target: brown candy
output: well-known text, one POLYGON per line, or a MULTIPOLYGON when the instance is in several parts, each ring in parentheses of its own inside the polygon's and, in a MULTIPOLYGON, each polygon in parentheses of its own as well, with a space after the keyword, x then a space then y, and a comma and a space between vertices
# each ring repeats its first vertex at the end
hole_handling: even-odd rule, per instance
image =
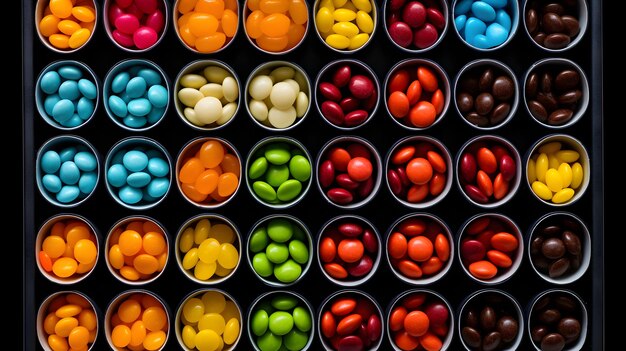
POLYGON ((580 24, 578 18, 578 12, 577 1, 583 0, 562 0, 545 3, 547 2, 530 1, 526 7, 525 19, 526 27, 528 32, 537 44, 546 48, 555 50, 566 48, 580 33, 580 24))
POLYGON ((504 316, 498 320, 497 327, 496 327, 502 338, 502 341, 506 343, 511 342, 515 339, 519 330, 519 324, 517 320, 512 317, 508 316, 504 316))
POLYGON ((550 333, 543 337, 541 341, 541 351, 562 351, 565 346, 565 340, 563 336, 559 334, 555 333, 550 333))
POLYGON ((557 238, 550 238, 545 240, 542 246, 541 252, 546 258, 551 259, 558 259, 562 257, 565 253, 566 249, 563 241, 557 238))
POLYGON ((511 301, 503 295, 498 293, 487 293, 472 298, 463 309, 464 311, 461 319, 461 337, 465 345, 472 350, 491 351, 510 349, 520 333, 519 326, 519 321, 513 316, 517 314, 515 307, 511 301))
POLYGON ((581 306, 577 300, 572 296, 567 293, 561 292, 551 292, 536 302, 531 311, 529 325, 531 338, 535 345, 543 351, 560 351, 567 347, 573 346, 578 340, 583 332, 581 322, 581 306))
MULTIPOLYGON (((571 217, 563 215, 558 215, 548 219, 536 228, 531 237, 529 249, 533 265, 538 271, 543 273, 554 279, 567 276, 570 273, 576 272, 580 267, 582 262, 583 244, 581 241, 582 228, 580 224, 571 217)), ((570 305, 574 303, 570 301, 570 305)))
MULTIPOLYGON (((534 118, 543 123, 556 126, 565 124, 571 120, 577 111, 579 102, 583 97, 580 74, 575 70, 568 68, 560 68, 558 64, 552 64, 550 65, 542 66, 536 69, 528 75, 525 85, 525 93, 526 103, 529 111, 534 118)), ((550 34, 549 37, 556 34, 550 34)))

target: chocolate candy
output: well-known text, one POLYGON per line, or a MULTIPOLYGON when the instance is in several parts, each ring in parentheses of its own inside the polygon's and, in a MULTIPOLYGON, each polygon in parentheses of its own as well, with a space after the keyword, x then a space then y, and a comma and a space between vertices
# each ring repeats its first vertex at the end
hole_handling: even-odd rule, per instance
POLYGON ((531 339, 540 350, 545 351, 558 351, 568 348, 576 348, 576 344, 584 333, 583 326, 583 315, 584 311, 581 302, 572 294, 566 291, 550 291, 539 298, 533 305, 530 315, 530 329, 531 339))
POLYGON ((520 333, 519 309, 512 298, 497 291, 488 291, 483 293, 479 293, 470 298, 462 310, 460 318, 460 322, 461 338, 466 347, 471 350, 489 351, 513 349, 520 333))
POLYGON ((517 84, 514 76, 510 70, 500 62, 488 60, 479 60, 471 63, 462 71, 457 79, 456 92, 455 91, 457 110, 471 124, 480 127, 488 127, 497 126, 503 123, 507 117, 512 116, 512 111, 516 105, 517 84))
POLYGON ((540 274, 545 275, 553 279, 562 279, 570 277, 581 269, 583 261, 583 250, 584 246, 583 237, 584 229, 580 221, 568 214, 558 214, 544 218, 533 231, 530 242, 530 254, 531 260, 535 268, 540 274))
POLYGON ((525 100, 530 114, 537 120, 542 123, 552 126, 561 126, 567 124, 580 111, 587 106, 582 103, 583 97, 583 84, 587 85, 582 79, 579 69, 574 63, 569 62, 565 64, 549 63, 551 64, 540 65, 528 74, 525 85, 525 100))
POLYGON ((544 0, 540 1, 529 1, 526 6, 525 15, 525 22, 527 31, 533 40, 539 45, 550 50, 558 50, 566 48, 581 34, 581 25, 579 22, 579 2, 584 0, 565 1, 561 0, 544 0))

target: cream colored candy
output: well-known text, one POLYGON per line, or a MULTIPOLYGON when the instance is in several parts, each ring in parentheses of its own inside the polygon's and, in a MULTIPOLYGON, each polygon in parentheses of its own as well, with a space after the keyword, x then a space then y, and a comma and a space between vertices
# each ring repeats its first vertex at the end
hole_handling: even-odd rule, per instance
POLYGON ((199 89, 199 90, 205 97, 210 96, 214 97, 218 99, 222 99, 222 97, 224 97, 222 85, 215 83, 208 83, 204 85, 199 89))
POLYGON ((267 120, 269 111, 267 105, 262 101, 255 100, 251 100, 249 104, 249 109, 253 117, 257 120, 262 122, 263 121, 267 120))
POLYGON ((270 99, 273 105, 278 109, 285 110, 293 106, 297 96, 298 91, 290 84, 286 82, 278 82, 273 86, 271 90, 270 99))
POLYGON ((186 119, 193 124, 199 126, 203 126, 203 123, 199 120, 198 119, 195 110, 192 108, 188 107, 184 109, 183 113, 186 119))
POLYGON ((272 92, 273 83, 272 79, 266 75, 260 75, 253 78, 250 83, 249 89, 249 93, 252 98, 256 100, 263 100, 270 96, 271 90, 272 92))
POLYGON ((222 105, 220 101, 214 97, 208 96, 204 97, 197 102, 194 108, 195 113, 198 120, 204 124, 210 124, 216 122, 222 115, 222 105))
POLYGON ((193 88, 182 88, 178 93, 178 97, 181 102, 188 107, 194 107, 198 101, 204 97, 205 97, 202 92, 193 88))
POLYGON ((287 79, 291 79, 295 76, 296 72, 294 68, 287 66, 283 66, 275 69, 271 71, 270 76, 273 80, 274 82, 278 82, 283 81, 287 79))
POLYGON ((221 67, 215 66, 208 66, 203 70, 203 74, 206 79, 210 82, 213 83, 222 83, 224 79, 231 76, 231 74, 225 69, 221 67))
POLYGON ((293 79, 287 79, 282 82, 288 83, 296 93, 296 95, 302 90, 298 82, 293 79))
POLYGON ((300 91, 296 99, 296 105, 295 107, 296 111, 296 115, 298 118, 303 117, 307 110, 309 105, 309 101, 308 97, 304 92, 300 91))
POLYGON ((235 102, 238 99, 239 95, 239 91, 238 86, 236 80, 232 77, 227 77, 222 81, 222 85, 223 95, 227 101, 231 102, 235 102))
POLYGON ((204 85, 207 84, 207 80, 204 76, 197 74, 187 74, 183 76, 182 76, 180 80, 181 85, 184 87, 189 88, 193 88, 198 89, 204 85))
POLYGON ((233 102, 232 102, 223 106, 222 111, 222 116, 215 122, 219 125, 222 125, 229 121, 234 115, 237 109, 237 104, 233 102))
POLYGON ((284 109, 280 109, 276 107, 272 107, 269 111, 268 118, 270 124, 274 127, 280 129, 286 128, 292 125, 296 120, 296 109, 292 106, 288 107, 290 108, 284 109))

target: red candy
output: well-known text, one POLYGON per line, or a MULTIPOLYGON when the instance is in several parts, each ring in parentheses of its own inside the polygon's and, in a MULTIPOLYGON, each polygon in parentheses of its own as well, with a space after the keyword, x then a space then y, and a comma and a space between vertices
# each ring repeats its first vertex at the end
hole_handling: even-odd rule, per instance
POLYGON ((324 118, 334 125, 342 127, 355 127, 361 125, 373 114, 377 99, 377 88, 372 74, 364 65, 350 62, 340 62, 333 63, 327 70, 322 71, 317 89, 319 93, 317 96, 317 103, 321 113, 324 118))
POLYGON ((356 293, 342 293, 341 295, 334 298, 323 306, 322 316, 320 322, 321 335, 324 342, 333 349, 337 351, 361 351, 376 346, 382 336, 383 326, 380 313, 372 301, 368 298, 356 293))
POLYGON ((387 31, 391 39, 399 46, 411 50, 422 50, 432 47, 437 41, 445 28, 446 20, 439 1, 400 1, 396 0, 388 3, 388 9, 386 14, 387 24, 387 31))
POLYGON ((155 45, 163 33, 165 26, 165 22, 164 5, 162 0, 125 0, 121 1, 115 0, 110 6, 106 12, 108 15, 108 21, 111 28, 111 37, 119 45, 132 50, 145 50, 155 45))

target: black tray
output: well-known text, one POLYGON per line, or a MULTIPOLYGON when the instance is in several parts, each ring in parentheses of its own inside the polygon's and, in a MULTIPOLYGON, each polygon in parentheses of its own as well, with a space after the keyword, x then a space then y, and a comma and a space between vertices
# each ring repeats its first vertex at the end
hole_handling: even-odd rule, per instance
MULTIPOLYGON (((588 150, 591 160, 591 183, 583 197, 576 203, 559 209, 540 203, 531 193, 523 178, 519 190, 511 201, 492 211, 482 209, 468 202, 455 184, 443 201, 423 211, 417 211, 403 206, 394 199, 383 182, 373 201, 359 209, 349 211, 327 204, 314 184, 302 202, 286 210, 273 210, 256 202, 243 183, 233 201, 213 212, 223 215, 235 222, 245 241, 253 223, 269 214, 287 213, 298 217, 310 228, 314 241, 322 225, 337 215, 354 214, 369 218, 383 237, 393 222, 407 213, 420 212, 432 213, 444 220, 451 229, 456 242, 461 225, 475 214, 489 212, 503 213, 517 223, 526 239, 533 223, 546 213, 558 210, 572 212, 581 218, 590 230, 592 242, 591 265, 583 277, 574 283, 563 286, 548 284, 533 271, 526 252, 519 270, 510 280, 492 287, 510 292, 525 310, 536 295, 550 288, 569 289, 577 293, 585 303, 589 314, 589 327, 584 350, 602 350, 604 343, 603 183, 602 28, 602 0, 589 0, 589 25, 582 41, 574 48, 558 54, 549 54, 536 47, 527 36, 521 21, 514 39, 502 49, 484 53, 471 50, 458 39, 451 24, 441 45, 426 53, 417 55, 403 52, 393 46, 379 21, 373 40, 365 49, 348 56, 331 51, 317 37, 309 8, 310 29, 300 48, 285 55, 262 54, 248 42, 241 23, 234 43, 218 54, 204 55, 191 53, 177 38, 171 22, 161 43, 146 53, 131 54, 116 47, 107 36, 103 26, 102 1, 98 1, 99 21, 94 37, 87 46, 72 54, 58 54, 45 47, 37 36, 35 25, 35 1, 23 1, 24 109, 23 119, 25 176, 24 255, 25 302, 24 307, 24 350, 40 349, 36 333, 36 312, 43 300, 52 293, 63 290, 79 290, 94 300, 100 311, 100 327, 94 350, 108 349, 103 326, 104 314, 110 301, 118 294, 134 287, 119 282, 107 271, 102 248, 96 270, 86 279, 74 285, 63 286, 50 282, 37 271, 34 244, 37 231, 46 219, 61 212, 83 215, 95 225, 102 246, 110 228, 119 219, 136 213, 154 217, 165 226, 172 243, 182 223, 190 217, 209 212, 188 204, 173 184, 165 200, 153 209, 142 211, 129 210, 116 203, 107 192, 102 175, 93 197, 77 207, 67 210, 52 205, 42 197, 35 184, 35 160, 37 151, 45 141, 57 135, 72 134, 84 137, 94 145, 101 157, 103 167, 104 157, 114 143, 130 135, 146 136, 158 140, 175 159, 185 142, 199 136, 219 136, 232 142, 244 160, 254 143, 270 135, 288 135, 300 140, 315 159, 323 144, 338 135, 358 135, 372 142, 384 158, 392 144, 403 137, 416 134, 433 136, 443 142, 455 158, 463 143, 477 135, 488 134, 469 127, 456 112, 452 104, 442 121, 426 131, 412 132, 400 127, 386 114, 382 99, 378 112, 367 125, 347 133, 326 124, 313 106, 305 120, 289 132, 271 132, 256 126, 242 105, 233 122, 219 131, 203 132, 192 129, 181 121, 171 103, 164 120, 157 126, 145 132, 129 132, 116 125, 108 118, 101 102, 92 121, 69 133, 51 127, 39 115, 35 106, 35 82, 44 67, 55 60, 78 60, 92 68, 101 82, 112 66, 123 59, 138 58, 152 60, 164 70, 172 84, 182 67, 196 59, 219 59, 234 67, 243 85, 251 71, 261 63, 276 60, 292 61, 303 67, 313 83, 320 69, 334 59, 351 58, 363 61, 374 70, 382 84, 390 68, 402 59, 416 57, 432 59, 444 68, 451 80, 466 63, 478 58, 494 58, 510 66, 522 85, 525 72, 534 62, 547 57, 564 57, 578 63, 586 73, 590 87, 590 105, 582 119, 572 126, 558 131, 578 138, 588 150)), ((167 302, 172 320, 181 301, 189 293, 204 286, 191 282, 177 268, 172 244, 169 264, 160 279, 141 287, 156 293, 167 302)), ((520 95, 520 104, 513 121, 491 133, 504 137, 514 144, 523 158, 534 142, 553 131, 536 123, 526 111, 520 95)), ((461 303, 469 294, 486 287, 468 278, 455 256, 452 268, 444 278, 423 288, 436 290, 451 303, 456 324, 461 303)), ((244 318, 252 301, 262 293, 274 290, 256 278, 242 256, 242 262, 234 277, 216 286, 230 293, 242 307, 244 318)), ((396 278, 383 258, 377 273, 369 281, 356 288, 370 293, 386 311, 395 296, 413 287, 396 278)), ((341 288, 327 280, 314 261, 308 273, 300 282, 288 289, 304 295, 316 310, 325 298, 341 288)), ((237 349, 252 350, 243 320, 242 336, 237 349)), ((166 349, 177 349, 178 345, 172 323, 166 349)), ((533 350, 525 325, 521 350, 533 350)), ((456 329, 450 350, 463 349, 456 329)), ((312 349, 322 349, 317 329, 312 349)), ((390 350, 391 346, 385 334, 381 350, 390 350)), ((382 13, 382 1, 378 0, 378 12, 382 13)))

